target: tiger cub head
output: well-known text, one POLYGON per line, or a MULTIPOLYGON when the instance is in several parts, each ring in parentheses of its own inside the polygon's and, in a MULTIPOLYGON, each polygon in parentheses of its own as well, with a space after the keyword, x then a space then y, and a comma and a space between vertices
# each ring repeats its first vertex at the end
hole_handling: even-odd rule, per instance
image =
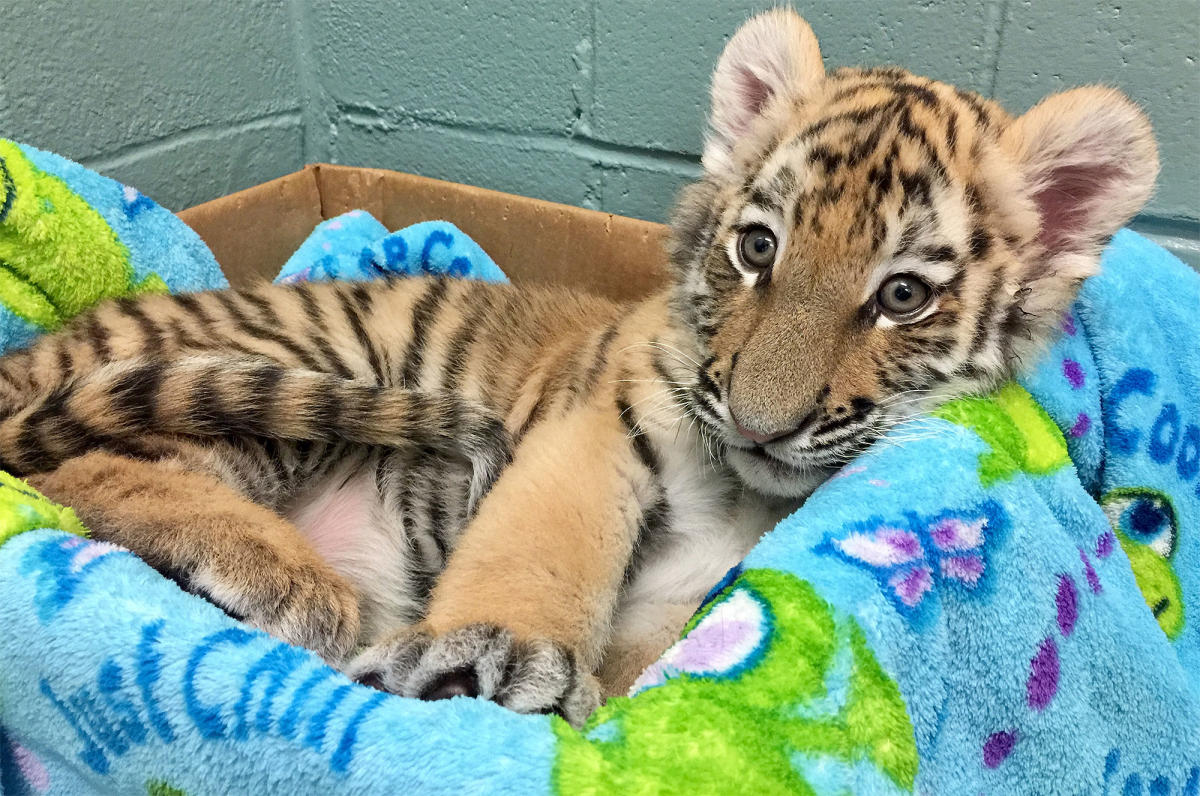
POLYGON ((1032 361, 1059 324, 1083 280, 1097 271, 1100 249, 1149 199, 1158 168, 1156 147, 1146 116, 1118 91, 1094 86, 1054 94, 1015 119, 989 99, 894 68, 825 70, 814 34, 804 19, 778 8, 749 20, 729 41, 712 76, 710 131, 703 153, 703 178, 684 190, 673 219, 670 252, 675 275, 673 308, 687 329, 695 332, 703 362, 687 400, 693 413, 723 442, 728 460, 749 485, 769 494, 797 497, 811 491, 815 476, 843 463, 894 425, 953 396, 990 389, 1032 361))

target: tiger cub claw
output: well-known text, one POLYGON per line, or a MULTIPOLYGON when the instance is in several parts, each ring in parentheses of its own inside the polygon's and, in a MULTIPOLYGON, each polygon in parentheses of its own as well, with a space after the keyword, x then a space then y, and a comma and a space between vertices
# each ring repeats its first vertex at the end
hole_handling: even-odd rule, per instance
POLYGON ((598 684, 592 674, 578 670, 574 655, 560 644, 548 640, 518 641, 508 630, 489 624, 473 624, 434 638, 422 630, 409 629, 365 650, 351 662, 346 673, 362 684, 403 696, 430 701, 460 696, 482 697, 519 713, 556 713, 578 728, 601 702, 598 684))

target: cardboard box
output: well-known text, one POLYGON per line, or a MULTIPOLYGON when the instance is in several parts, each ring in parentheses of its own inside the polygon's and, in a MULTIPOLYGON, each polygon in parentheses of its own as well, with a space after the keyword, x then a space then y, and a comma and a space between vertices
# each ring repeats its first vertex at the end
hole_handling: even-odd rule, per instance
POLYGON ((473 238, 517 284, 556 283, 570 285, 619 300, 638 299, 661 285, 666 275, 665 226, 644 221, 387 170, 316 164, 284 177, 191 208, 178 215, 204 238, 234 286, 272 277, 319 222, 354 209, 367 210, 392 231, 425 220, 449 220, 473 238))

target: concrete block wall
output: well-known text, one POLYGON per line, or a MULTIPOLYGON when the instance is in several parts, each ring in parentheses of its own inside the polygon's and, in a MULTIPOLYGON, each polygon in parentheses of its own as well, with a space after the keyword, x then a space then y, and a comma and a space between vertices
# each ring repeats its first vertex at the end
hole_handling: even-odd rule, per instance
MULTIPOLYGON (((387 167, 654 220, 663 220, 677 189, 697 174, 709 74, 726 38, 747 15, 769 4, 758 0, 403 0, 243 0, 240 4, 169 0, 79 4, 58 0, 12 0, 0 38, 0 134, 58 151, 139 187, 175 210, 274 177, 314 160, 387 167)), ((1156 127, 1165 165, 1157 194, 1136 225, 1200 265, 1200 3, 1194 0, 1080 2, 1053 0, 811 0, 797 5, 817 32, 828 66, 892 63, 993 96, 1017 113, 1052 91, 1091 81, 1119 85, 1147 108, 1156 127)))

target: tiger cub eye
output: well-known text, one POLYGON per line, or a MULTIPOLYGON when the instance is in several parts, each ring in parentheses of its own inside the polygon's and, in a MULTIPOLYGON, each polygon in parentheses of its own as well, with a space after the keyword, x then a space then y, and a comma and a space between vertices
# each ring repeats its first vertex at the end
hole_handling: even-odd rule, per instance
POLYGON ((903 320, 914 316, 928 304, 933 295, 932 289, 921 279, 910 274, 900 274, 891 277, 883 283, 877 294, 877 301, 884 313, 894 320, 903 320))
POLYGON ((777 243, 774 233, 765 226, 753 226, 743 231, 739 237, 738 251, 743 266, 749 270, 756 271, 764 271, 773 265, 777 251, 777 243))

